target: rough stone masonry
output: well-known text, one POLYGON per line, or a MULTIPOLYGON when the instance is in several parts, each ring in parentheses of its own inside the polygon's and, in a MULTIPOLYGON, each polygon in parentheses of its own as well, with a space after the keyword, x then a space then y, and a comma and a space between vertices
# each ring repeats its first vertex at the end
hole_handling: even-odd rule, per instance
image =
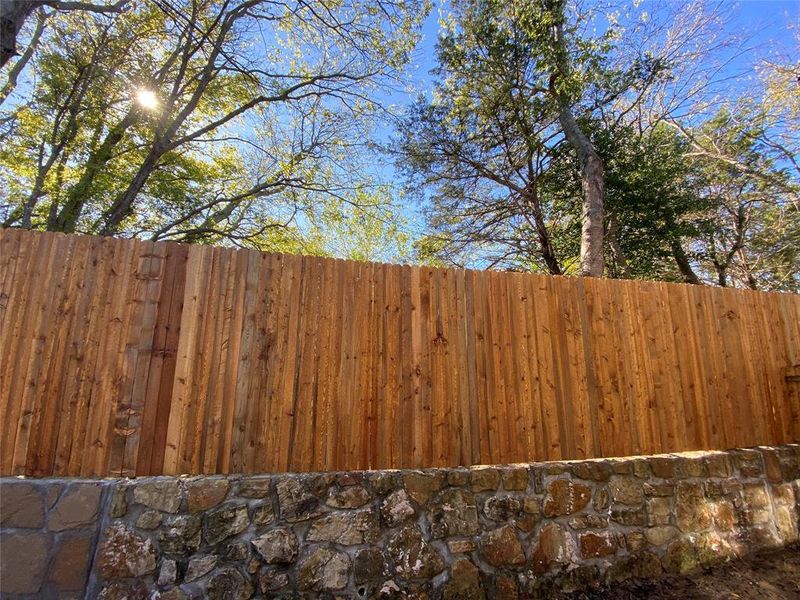
POLYGON ((664 572, 682 572, 761 548, 797 542, 800 495, 800 444, 772 448, 492 467, 330 473, 83 480, 3 478, 0 482, 0 594, 4 598, 184 599, 189 598, 238 599, 277 597, 392 598, 497 598, 546 597, 552 589, 570 590, 633 577, 655 577, 664 572))

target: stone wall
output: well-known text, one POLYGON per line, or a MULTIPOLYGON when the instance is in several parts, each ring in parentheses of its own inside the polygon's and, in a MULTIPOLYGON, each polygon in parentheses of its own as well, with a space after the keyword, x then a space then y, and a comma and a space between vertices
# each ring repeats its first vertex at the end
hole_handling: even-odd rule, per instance
POLYGON ((173 477, 105 480, 3 479, 0 486, 2 598, 180 598, 242 599, 301 594, 344 597, 481 598, 546 597, 553 587, 566 590, 632 577, 654 577, 663 572, 684 572, 700 565, 797 540, 800 493, 800 444, 774 448, 496 467, 253 476, 173 477))

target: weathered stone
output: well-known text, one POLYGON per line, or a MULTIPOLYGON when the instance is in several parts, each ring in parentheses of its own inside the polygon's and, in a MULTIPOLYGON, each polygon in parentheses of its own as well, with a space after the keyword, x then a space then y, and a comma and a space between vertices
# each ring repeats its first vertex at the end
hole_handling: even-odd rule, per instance
POLYGON ((329 591, 343 589, 347 583, 351 564, 349 558, 346 554, 324 547, 313 549, 305 559, 301 561, 297 569, 297 584, 299 590, 329 591))
POLYGON ((327 505, 336 508, 345 508, 350 509, 362 507, 370 501, 370 494, 364 487, 356 485, 353 485, 341 488, 331 488, 326 503, 327 505))
POLYGON ((771 486, 773 500, 776 506, 785 506, 790 507, 795 505, 796 501, 796 496, 792 484, 786 483, 788 484, 775 485, 771 486))
POLYGON ((450 486, 459 487, 469 484, 470 480, 470 472, 465 469, 454 469, 448 473, 447 478, 447 482, 450 486))
POLYGON ((644 496, 641 483, 636 478, 615 476, 611 478, 608 486, 612 496, 613 502, 633 506, 639 505, 644 501, 644 496))
POLYGON ((676 500, 676 519, 678 527, 684 532, 696 532, 709 528, 712 522, 711 515, 708 504, 704 497, 703 486, 699 483, 682 481, 677 485, 676 500))
POLYGON ((679 532, 677 528, 668 525, 666 526, 662 526, 652 527, 645 530, 645 536, 649 544, 656 546, 660 546, 675 538, 679 532))
POLYGON ((159 592, 158 600, 187 600, 188 596, 178 587, 175 587, 159 592))
POLYGON ((738 468, 742 477, 750 477, 754 478, 762 476, 764 472, 762 457, 761 453, 757 450, 741 449, 730 451, 734 462, 738 468))
POLYGON ((445 476, 443 472, 431 472, 409 471, 402 474, 403 482, 405 488, 409 496, 420 506, 424 506, 429 499, 444 486, 445 476))
POLYGON ((674 456, 653 456, 648 459, 649 463, 654 476, 658 478, 670 479, 676 476, 675 470, 676 460, 674 456))
POLYGON ((233 503, 226 503, 208 512, 205 517, 205 536, 207 543, 212 545, 241 532, 248 527, 249 523, 247 506, 233 503))
POLYGON ((47 524, 49 531, 59 531, 94 524, 97 516, 102 488, 100 483, 79 483, 71 486, 63 493, 58 501, 48 514, 47 524))
POLYGON ((722 531, 730 531, 738 522, 737 516, 731 503, 723 500, 714 504, 712 510, 713 521, 716 528, 722 531))
POLYGON ((372 510, 363 510, 353 513, 334 513, 322 516, 313 521, 305 540, 314 542, 325 541, 335 542, 342 545, 354 545, 375 542, 380 534, 377 516, 372 510))
POLYGON ((646 504, 648 517, 648 525, 652 526, 669 524, 671 520, 672 508, 672 499, 668 497, 652 497, 648 499, 646 504))
POLYGON ((488 468, 480 468, 471 470, 471 484, 473 492, 477 492, 491 490, 497 490, 500 482, 500 474, 496 469, 488 468))
POLYGON ((202 556, 193 556, 189 561, 184 579, 187 583, 199 579, 210 572, 216 565, 218 561, 217 557, 213 555, 206 555, 202 556))
POLYGON ((542 573, 557 565, 567 564, 574 558, 576 550, 572 538, 562 527, 554 523, 548 523, 541 528, 532 554, 531 566, 534 573, 542 573))
POLYGON ((452 564, 450 579, 445 585, 443 589, 442 596, 445 600, 483 600, 486 596, 481 584, 479 569, 467 559, 458 559, 452 564))
POLYGON ((203 511, 214 507, 220 504, 226 497, 229 487, 229 483, 227 479, 205 479, 191 480, 186 482, 186 491, 189 511, 193 513, 203 511))
POLYGON ((63 537, 56 548, 48 576, 48 581, 61 591, 83 591, 87 580, 90 561, 92 557, 92 538, 86 535, 78 536, 63 537))
POLYGON ((177 513, 180 507, 181 501, 181 493, 180 482, 175 479, 165 479, 167 478, 143 483, 139 483, 134 486, 133 494, 135 503, 144 505, 151 508, 165 512, 172 513, 177 513))
POLYGON ((502 474, 503 488, 508 491, 523 491, 528 489, 529 479, 529 472, 527 467, 517 467, 503 470, 502 474))
POLYGON ((781 465, 777 452, 771 449, 763 448, 765 449, 761 449, 765 468, 765 472, 768 480, 773 483, 781 483, 783 480, 781 465))
POLYGON ((368 473, 368 479, 374 491, 381 495, 384 495, 389 492, 396 490, 399 486, 400 477, 397 472, 378 471, 373 473, 368 473))
POLYGON ((400 576, 406 578, 431 578, 445 569, 445 563, 440 553, 424 539, 421 531, 417 526, 411 525, 403 528, 391 538, 387 546, 388 553, 396 565, 396 573, 400 576))
POLYGON ((157 582, 159 586, 165 586, 174 584, 177 580, 177 564, 175 560, 169 559, 162 559, 157 582))
POLYGON ((339 473, 336 477, 336 481, 340 486, 363 485, 366 480, 364 473, 358 472, 345 472, 339 473))
POLYGON ((247 600, 254 594, 254 586, 239 571, 234 568, 226 568, 218 571, 210 578, 206 590, 206 597, 210 600, 247 600))
POLYGON ((464 553, 468 553, 474 551, 477 547, 475 543, 472 539, 464 539, 462 540, 450 540, 447 542, 449 551, 454 554, 464 553))
POLYGON ((288 574, 281 572, 271 571, 263 571, 259 576, 259 588, 263 594, 280 590, 288 585, 289 581, 288 574))
POLYGON ((650 468, 649 462, 645 459, 636 459, 632 461, 633 465, 633 473, 635 477, 642 479, 648 479, 652 477, 652 471, 650 468))
POLYGON ((297 556, 299 549, 299 543, 295 534, 291 529, 285 528, 276 528, 268 531, 262 535, 252 540, 252 545, 262 557, 267 564, 287 564, 292 562, 297 556))
POLYGON ((667 550, 662 559, 663 569, 670 573, 685 573, 696 568, 700 563, 696 546, 687 538, 677 540, 668 546, 667 550))
POLYGON ((608 532, 602 533, 585 533, 580 535, 580 545, 581 553, 584 558, 591 558, 609 556, 615 554, 618 548, 616 537, 612 534, 608 532))
POLYGON ((674 484, 670 482, 645 482, 642 488, 645 495, 651 497, 663 497, 672 496, 674 493, 674 484))
POLYGON ((775 510, 774 523, 781 540, 784 544, 789 544, 798 541, 798 519, 797 512, 786 506, 778 506, 775 510))
POLYGON ((329 490, 334 484, 337 478, 337 475, 333 473, 316 473, 302 476, 299 480, 301 484, 305 486, 310 492, 322 500, 327 495, 329 490))
POLYGON ((445 491, 435 500, 431 502, 429 516, 431 524, 431 537, 435 539, 451 536, 476 534, 479 530, 478 515, 473 494, 469 491, 457 488, 452 488, 445 491))
POLYGON ((593 514, 591 514, 580 515, 570 518, 569 525, 572 529, 581 530, 589 528, 596 529, 604 528, 608 526, 608 516, 593 514))
POLYGON ((245 476, 239 481, 236 491, 236 495, 240 497, 261 499, 269 496, 272 489, 272 479, 267 476, 262 476, 257 475, 253 476, 245 476))
POLYGON ((595 481, 608 481, 612 471, 611 467, 608 463, 600 461, 587 461, 575 463, 572 467, 572 472, 574 476, 580 479, 595 481))
POLYGON ((120 518, 126 516, 128 509, 127 496, 127 492, 130 486, 122 483, 117 483, 113 488, 109 513, 112 518, 120 518))
POLYGON ((151 541, 140 536, 131 530, 120 524, 116 524, 105 529, 102 535, 98 551, 98 565, 100 573, 105 579, 115 579, 131 577, 138 577, 156 571, 156 552, 151 541))
POLYGON ((611 497, 609 492, 606 487, 597 487, 594 492, 592 504, 593 508, 598 511, 604 511, 610 506, 611 502, 611 497))
POLYGON ((360 550, 355 554, 354 561, 354 580, 358 584, 384 578, 388 573, 388 569, 386 559, 383 553, 379 548, 373 547, 368 547, 360 550))
POLYGON ((151 509, 143 512, 137 519, 135 524, 137 528, 141 529, 150 530, 158 528, 161 524, 163 519, 162 513, 156 510, 151 509))
POLYGON ((719 454, 707 455, 705 458, 706 469, 710 477, 729 477, 733 471, 731 461, 727 454, 721 453, 719 454))
POLYGON ((551 482, 548 487, 547 494, 544 501, 543 512, 544 516, 548 517, 552 517, 572 514, 581 510, 586 507, 591 498, 591 490, 588 486, 565 479, 558 479, 551 482))
POLYGON ((5 527, 28 528, 40 528, 44 525, 45 504, 41 488, 27 483, 4 483, 0 487, 0 505, 2 509, 0 513, 0 526, 5 527))
POLYGON ((234 562, 245 562, 250 554, 249 548, 247 543, 243 541, 234 541, 236 542, 231 542, 224 545, 221 554, 224 558, 226 560, 234 562))
POLYGON ((44 575, 47 564, 50 545, 50 538, 42 532, 26 532, 4 533, 0 534, 0 588, 5 598, 5 594, 34 594, 39 591, 44 575))
POLYGON ((483 511, 487 518, 497 521, 507 521, 519 515, 522 510, 523 504, 522 499, 511 496, 493 496, 488 498, 484 504, 483 511))
POLYGON ((298 522, 310 519, 320 514, 319 503, 319 499, 308 491, 301 483, 293 479, 283 479, 277 485, 277 492, 281 514, 281 518, 288 522, 298 522))
POLYGON ((647 524, 648 519, 646 510, 644 508, 630 509, 611 508, 610 515, 610 520, 623 525, 632 526, 643 526, 647 524))
POLYGON ((519 516, 513 520, 514 525, 520 530, 529 533, 535 528, 536 524, 540 521, 540 517, 536 515, 523 514, 519 516))
POLYGON ((490 564, 496 567, 503 567, 518 566, 524 564, 525 560, 525 555, 521 544, 514 530, 511 526, 506 525, 497 529, 484 533, 481 537, 480 542, 481 552, 485 560, 490 564))
POLYGON ((540 499, 536 497, 526 496, 523 500, 523 512, 527 514, 535 515, 537 516, 541 514, 541 503, 540 499))
POLYGON ((696 458, 680 457, 677 462, 676 469, 677 473, 682 477, 687 478, 698 478, 706 476, 706 466, 703 459, 696 458))
POLYGON ((162 552, 169 554, 179 554, 190 553, 196 550, 200 546, 201 538, 201 522, 198 516, 191 515, 181 515, 170 519, 166 526, 159 533, 159 544, 162 552))
POLYGON ((494 593, 493 596, 495 600, 517 600, 521 597, 518 585, 515 579, 511 576, 502 572, 496 577, 494 593))
POLYGON ((137 580, 132 582, 114 582, 104 587, 98 596, 98 600, 146 600, 149 596, 147 586, 142 580, 137 580))
POLYGON ((408 520, 416 514, 416 511, 404 489, 399 489, 388 495, 381 503, 381 515, 385 524, 389 527, 395 527, 408 520))
POLYGON ((647 546, 647 539, 645 535, 642 531, 630 531, 625 534, 625 543, 628 550, 633 553, 637 553, 647 546))

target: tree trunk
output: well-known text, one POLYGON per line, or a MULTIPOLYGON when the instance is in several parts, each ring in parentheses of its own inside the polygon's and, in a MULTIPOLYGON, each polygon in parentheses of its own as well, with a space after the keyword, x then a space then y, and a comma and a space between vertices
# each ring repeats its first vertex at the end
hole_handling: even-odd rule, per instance
POLYGON ((682 247, 679 240, 675 239, 671 241, 671 250, 674 258, 685 283, 698 285, 702 283, 699 278, 693 270, 689 261, 689 259, 682 247))
POLYGON ((603 241, 604 237, 604 163, 589 140, 580 128, 570 110, 560 97, 559 121, 567 139, 577 153, 580 169, 583 194, 581 247, 581 275, 586 276, 602 277, 604 270, 603 241))
POLYGON ((157 143, 149 153, 126 189, 117 198, 109 209, 104 214, 100 235, 107 236, 113 235, 118 232, 120 226, 125 218, 129 216, 132 212, 135 199, 146 183, 163 153, 157 143))

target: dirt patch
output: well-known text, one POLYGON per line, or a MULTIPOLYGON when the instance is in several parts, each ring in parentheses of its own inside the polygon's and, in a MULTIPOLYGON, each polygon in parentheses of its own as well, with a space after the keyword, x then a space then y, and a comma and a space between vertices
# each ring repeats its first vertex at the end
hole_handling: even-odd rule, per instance
POLYGON ((667 576, 656 581, 629 581, 604 588, 565 595, 563 600, 642 600, 646 599, 685 600, 800 600, 800 544, 777 551, 765 552, 682 576, 667 576))

